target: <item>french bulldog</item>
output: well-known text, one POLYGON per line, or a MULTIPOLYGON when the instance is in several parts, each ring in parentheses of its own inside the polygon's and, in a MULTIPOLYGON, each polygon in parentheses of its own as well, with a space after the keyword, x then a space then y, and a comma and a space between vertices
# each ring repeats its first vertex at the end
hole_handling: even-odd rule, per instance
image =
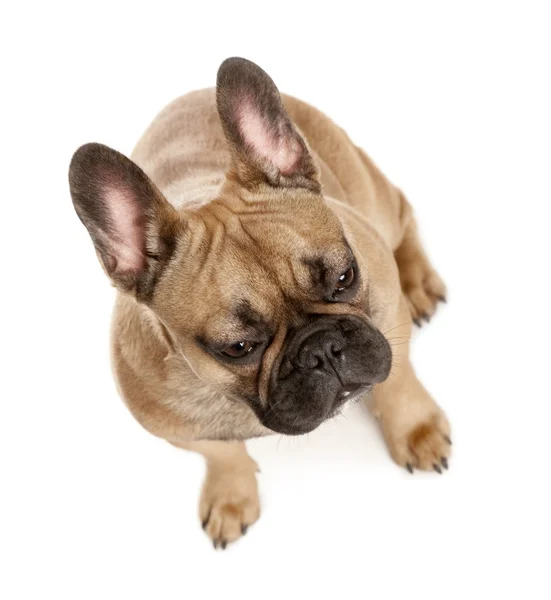
POLYGON ((242 58, 229 58, 219 67, 216 88, 192 92, 169 104, 146 130, 130 158, 100 143, 85 144, 74 153, 69 170, 70 191, 76 212, 90 234, 101 265, 118 291, 112 324, 112 360, 119 393, 134 416, 145 429, 179 447, 202 453, 208 466, 199 507, 201 523, 217 548, 237 540, 260 516, 255 461, 247 454, 244 439, 272 434, 299 435, 311 431, 338 413, 349 400, 362 398, 379 420, 392 459, 409 470, 447 470, 450 451, 450 425, 445 415, 418 380, 407 356, 412 325, 428 321, 445 295, 445 286, 431 265, 420 242, 412 210, 403 193, 386 179, 362 149, 325 115, 302 101, 280 94, 272 79, 254 63, 242 58))

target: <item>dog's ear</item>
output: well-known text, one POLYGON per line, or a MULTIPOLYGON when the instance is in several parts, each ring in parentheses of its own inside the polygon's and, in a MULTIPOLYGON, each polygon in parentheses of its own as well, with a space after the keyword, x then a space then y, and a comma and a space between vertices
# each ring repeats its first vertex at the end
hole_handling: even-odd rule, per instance
POLYGON ((148 300, 162 269, 173 252, 180 220, 178 213, 166 200, 150 179, 137 165, 120 153, 106 146, 94 143, 82 146, 75 153, 70 164, 69 179, 71 195, 77 214, 88 230, 105 271, 120 290, 135 293, 139 300, 148 300))
POLYGON ((302 187, 320 193, 319 173, 306 142, 292 122, 283 105, 279 91, 270 76, 255 64, 245 59, 236 57, 225 60, 218 70, 216 95, 218 110, 224 131, 232 153, 233 167, 241 182, 248 188, 267 181, 271 186, 302 187))

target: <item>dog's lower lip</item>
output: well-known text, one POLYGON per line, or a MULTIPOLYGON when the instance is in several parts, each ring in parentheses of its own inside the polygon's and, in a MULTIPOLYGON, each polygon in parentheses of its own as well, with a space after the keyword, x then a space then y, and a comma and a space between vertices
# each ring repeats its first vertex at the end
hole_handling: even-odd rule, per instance
POLYGON ((361 394, 365 392, 370 388, 369 384, 354 383, 352 384, 348 384, 342 387, 338 392, 336 396, 331 410, 331 415, 336 411, 343 405, 350 400, 357 397, 361 394))

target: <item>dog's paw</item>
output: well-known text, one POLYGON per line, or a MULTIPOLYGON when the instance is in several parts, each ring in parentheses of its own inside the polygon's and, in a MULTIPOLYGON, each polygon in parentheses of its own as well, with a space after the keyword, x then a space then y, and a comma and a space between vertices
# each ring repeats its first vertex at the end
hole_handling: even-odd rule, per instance
POLYGON ((199 510, 202 526, 211 539, 215 548, 225 549, 228 544, 235 541, 247 532, 248 527, 258 520, 260 513, 260 507, 257 482, 254 470, 219 470, 209 469, 202 491, 199 510))
POLYGON ((438 303, 446 301, 446 289, 445 285, 440 277, 424 257, 419 257, 416 262, 400 266, 400 276, 402 289, 405 295, 410 311, 412 319, 417 326, 421 326, 423 320, 428 322, 436 310, 438 303))
POLYGON ((412 427, 406 428, 402 434, 393 436, 389 441, 390 451, 395 461, 412 473, 415 468, 422 470, 433 470, 439 473, 448 468, 448 462, 451 451, 450 427, 443 414, 437 414, 426 420, 417 423, 412 427))

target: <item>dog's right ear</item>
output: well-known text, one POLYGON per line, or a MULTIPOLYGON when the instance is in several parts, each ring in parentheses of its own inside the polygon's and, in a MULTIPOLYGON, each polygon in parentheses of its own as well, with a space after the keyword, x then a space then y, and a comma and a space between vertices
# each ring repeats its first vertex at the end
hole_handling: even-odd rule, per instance
POLYGON ((175 246, 177 232, 180 226, 180 218, 177 212, 166 200, 154 184, 138 166, 122 154, 104 145, 92 143, 80 147, 75 153, 70 164, 69 175, 70 190, 76 212, 91 236, 99 258, 107 274, 121 291, 133 292, 140 301, 149 299, 163 267, 171 256, 175 246))

